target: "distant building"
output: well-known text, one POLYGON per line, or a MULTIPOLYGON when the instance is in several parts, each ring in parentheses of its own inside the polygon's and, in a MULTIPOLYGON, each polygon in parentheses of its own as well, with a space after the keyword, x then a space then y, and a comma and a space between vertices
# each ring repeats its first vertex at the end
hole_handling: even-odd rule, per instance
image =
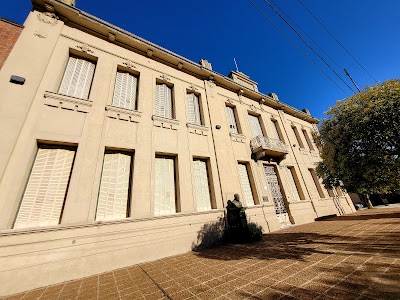
POLYGON ((23 26, 2 18, 0 18, 0 42, 1 40, 0 47, 0 71, 8 56, 12 50, 14 45, 16 42, 23 28, 23 26))
POLYGON ((279 101, 277 94, 264 95, 258 91, 257 83, 241 72, 232 72, 226 77, 214 71, 206 59, 198 64, 73 7, 74 1, 33 0, 33 8, 15 45, 0 71, 0 221, 0 296, 97 273, 145 261, 189 251, 203 225, 223 216, 226 203, 237 192, 240 196, 250 221, 259 224, 267 233, 292 224, 312 223, 316 217, 354 212, 350 198, 341 191, 326 191, 316 176, 315 165, 321 158, 311 136, 318 122, 307 110, 301 111, 279 101))

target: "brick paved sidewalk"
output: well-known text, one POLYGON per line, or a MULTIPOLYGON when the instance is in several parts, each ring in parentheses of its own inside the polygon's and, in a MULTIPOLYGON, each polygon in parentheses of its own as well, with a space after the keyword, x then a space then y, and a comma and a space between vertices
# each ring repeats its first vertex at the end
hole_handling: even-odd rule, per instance
POLYGON ((6 297, 0 300, 23 299, 194 299, 357 299, 400 299, 400 207, 359 211, 353 214, 295 227, 264 235, 262 241, 251 244, 223 246, 198 253, 193 252, 121 269, 86 278, 6 297))

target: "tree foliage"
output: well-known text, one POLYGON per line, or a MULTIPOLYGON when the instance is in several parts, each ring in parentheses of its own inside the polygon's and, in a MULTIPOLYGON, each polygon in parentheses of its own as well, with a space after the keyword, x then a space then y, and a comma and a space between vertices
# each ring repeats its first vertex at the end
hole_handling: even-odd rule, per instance
POLYGON ((400 185, 400 79, 385 81, 383 84, 369 87, 344 101, 337 101, 336 106, 330 108, 326 113, 330 117, 322 122, 320 133, 316 138, 316 142, 320 149, 323 160, 317 168, 318 175, 323 178, 325 187, 329 188, 343 184, 347 191, 365 194, 378 194, 399 192, 400 185))

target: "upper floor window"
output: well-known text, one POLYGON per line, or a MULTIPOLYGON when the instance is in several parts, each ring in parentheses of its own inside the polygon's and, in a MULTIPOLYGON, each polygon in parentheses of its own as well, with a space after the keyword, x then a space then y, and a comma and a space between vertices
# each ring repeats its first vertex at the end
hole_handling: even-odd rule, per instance
POLYGON ((252 131, 253 137, 262 136, 264 135, 261 126, 259 117, 254 115, 249 114, 249 116, 250 126, 252 131))
POLYGON ((172 91, 172 87, 171 87, 164 83, 157 83, 156 88, 156 100, 155 115, 158 116, 172 119, 174 117, 173 114, 173 106, 172 91))
POLYGON ((310 150, 314 150, 314 148, 307 132, 305 129, 302 129, 302 131, 308 146, 310 150))
POLYGON ((95 68, 95 64, 89 60, 70 56, 68 62, 61 84, 59 89, 59 93, 65 95, 83 99, 88 99, 93 77, 95 68))
POLYGON ((202 124, 201 120, 200 105, 199 96, 193 93, 188 93, 187 96, 187 105, 188 123, 190 123, 200 125, 202 124))
POLYGON ((112 106, 123 108, 131 110, 137 110, 137 97, 138 81, 138 77, 131 74, 127 72, 119 71, 117 73, 113 97, 112 106))
POLYGON ((298 131, 296 127, 294 126, 292 126, 292 129, 296 139, 298 143, 300 148, 304 148, 304 145, 301 139, 298 131))
POLYGON ((277 120, 271 119, 272 125, 272 129, 276 139, 280 140, 281 142, 285 143, 284 140, 283 136, 281 131, 277 120))
POLYGON ((228 106, 225 107, 226 111, 227 119, 230 130, 231 133, 238 134, 239 132, 236 120, 235 111, 234 107, 228 106))

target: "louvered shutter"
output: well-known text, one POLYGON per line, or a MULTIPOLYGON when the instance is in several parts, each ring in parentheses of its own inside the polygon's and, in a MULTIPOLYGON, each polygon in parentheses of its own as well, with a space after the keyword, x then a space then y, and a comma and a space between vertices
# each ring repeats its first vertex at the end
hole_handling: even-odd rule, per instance
POLYGON ((201 125, 200 111, 199 101, 199 97, 196 95, 192 93, 188 94, 187 95, 187 103, 188 119, 188 123, 197 124, 197 125, 201 125))
POLYGON ((131 156, 126 154, 118 153, 106 153, 104 157, 102 174, 99 194, 96 215, 96 220, 103 220, 122 219, 127 217, 127 210, 129 195, 128 196, 129 188, 129 181, 131 161, 131 156))
POLYGON ((286 170, 287 175, 287 179, 289 186, 289 188, 294 199, 295 200, 300 200, 299 192, 298 191, 292 171, 290 167, 287 167, 286 170))
POLYGON ((260 135, 262 136, 263 134, 259 120, 259 118, 257 116, 249 115, 249 119, 251 128, 253 135, 253 137, 260 136, 260 135))
POLYGON ((272 129, 274 133, 274 137, 279 140, 281 139, 279 134, 276 121, 271 121, 272 123, 272 129))
POLYGON ((70 57, 65 71, 59 91, 59 93, 78 98, 84 99, 88 99, 90 89, 93 77, 95 66, 95 64, 87 60, 73 57, 70 57))
POLYGON ((155 158, 155 191, 154 212, 155 216, 162 215, 172 214, 176 212, 175 199, 175 178, 174 163, 174 159, 170 158, 155 158))
POLYGON ((64 202, 75 153, 75 151, 64 149, 53 149, 39 148, 21 203, 14 226, 14 228, 20 228, 55 225, 59 224, 62 209, 64 202))
POLYGON ((117 73, 112 105, 114 106, 132 110, 136 110, 137 86, 138 81, 136 77, 126 72, 122 72, 118 71, 117 73))
POLYGON ((172 89, 166 85, 165 84, 165 89, 164 87, 165 93, 165 115, 163 115, 167 118, 173 118, 172 98, 172 89))
POLYGON ((195 197, 198 211, 202 211, 211 210, 211 203, 209 185, 207 170, 207 165, 205 161, 199 160, 194 160, 193 163, 195 190, 195 197))
POLYGON ((244 164, 238 164, 240 181, 244 198, 244 203, 246 203, 246 206, 250 206, 254 205, 254 200, 250 183, 246 165, 244 164))
POLYGON ((230 129, 230 132, 236 134, 238 133, 235 117, 234 113, 234 109, 232 107, 226 106, 226 111, 228 124, 230 129))
POLYGON ((157 84, 156 87, 156 105, 155 114, 158 116, 169 118, 173 118, 172 96, 172 89, 168 86, 165 84, 157 84))

